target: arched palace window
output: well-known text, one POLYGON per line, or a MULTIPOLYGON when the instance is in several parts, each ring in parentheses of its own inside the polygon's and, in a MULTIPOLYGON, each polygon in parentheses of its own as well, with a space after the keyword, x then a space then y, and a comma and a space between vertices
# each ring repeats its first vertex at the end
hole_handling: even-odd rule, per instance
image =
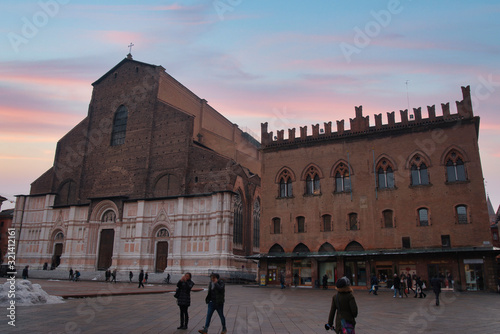
POLYGON ((417 154, 412 159, 410 163, 411 167, 411 184, 412 186, 421 185, 428 185, 429 183, 429 179, 427 165, 423 159, 422 158, 422 157, 417 154))
POLYGON ((388 159, 382 159, 378 164, 377 172, 378 176, 378 188, 381 189, 392 189, 395 187, 394 178, 393 167, 391 163, 390 163, 388 159))
POLYGON ((466 174, 463 157, 457 152, 453 150, 446 156, 448 157, 445 159, 446 163, 447 182, 466 181, 466 174))

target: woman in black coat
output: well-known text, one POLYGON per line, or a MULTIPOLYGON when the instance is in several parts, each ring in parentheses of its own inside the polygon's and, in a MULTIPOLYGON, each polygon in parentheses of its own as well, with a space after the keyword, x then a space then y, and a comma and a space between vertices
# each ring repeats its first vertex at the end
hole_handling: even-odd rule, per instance
POLYGON ((191 290, 195 283, 191 279, 191 273, 187 273, 178 281, 177 286, 178 292, 177 303, 180 309, 180 326, 176 329, 187 329, 188 323, 188 308, 190 305, 190 294, 191 290))

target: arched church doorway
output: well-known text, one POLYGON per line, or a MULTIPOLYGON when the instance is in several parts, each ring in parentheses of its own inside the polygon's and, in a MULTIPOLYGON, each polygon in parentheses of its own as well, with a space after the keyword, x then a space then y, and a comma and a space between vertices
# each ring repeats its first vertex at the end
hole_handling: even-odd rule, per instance
POLYGON ((51 268, 53 268, 53 269, 59 266, 60 264, 60 260, 63 250, 63 244, 61 243, 56 243, 54 246, 54 252, 52 257, 52 261, 51 268))
POLYGON ((158 273, 163 273, 167 266, 168 252, 168 242, 166 241, 158 241, 156 247, 156 266, 155 271, 158 273))
POLYGON ((111 267, 112 263, 113 250, 114 238, 114 229, 102 229, 101 233, 98 258, 97 270, 106 270, 111 267))

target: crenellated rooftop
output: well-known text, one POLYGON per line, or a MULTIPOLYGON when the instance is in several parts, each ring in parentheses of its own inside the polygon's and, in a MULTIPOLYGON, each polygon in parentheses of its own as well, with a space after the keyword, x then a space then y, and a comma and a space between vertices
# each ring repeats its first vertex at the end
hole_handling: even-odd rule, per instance
POLYGON ((307 126, 300 127, 300 133, 298 137, 296 135, 296 128, 288 129, 288 139, 284 138, 284 130, 277 130, 276 136, 273 136, 273 132, 268 132, 268 123, 261 123, 261 142, 262 148, 280 146, 285 146, 289 144, 296 144, 309 141, 316 141, 324 139, 344 138, 350 136, 356 136, 362 134, 375 133, 383 131, 407 128, 435 123, 448 122, 453 120, 470 119, 474 118, 472 107, 470 92, 470 86, 465 87, 461 87, 463 98, 461 101, 456 101, 457 109, 457 114, 450 114, 450 103, 441 103, 442 112, 442 116, 436 116, 435 106, 427 106, 428 118, 422 118, 422 114, 421 107, 417 108, 413 108, 413 119, 409 119, 408 110, 400 110, 401 122, 395 122, 395 112, 387 112, 388 124, 382 124, 382 114, 375 114, 375 125, 370 127, 369 120, 369 116, 363 116, 362 110, 362 106, 355 107, 356 118, 350 118, 350 129, 345 131, 344 120, 336 120, 337 126, 336 131, 332 131, 332 122, 324 122, 324 131, 320 131, 320 124, 312 125, 312 133, 309 135, 307 126))

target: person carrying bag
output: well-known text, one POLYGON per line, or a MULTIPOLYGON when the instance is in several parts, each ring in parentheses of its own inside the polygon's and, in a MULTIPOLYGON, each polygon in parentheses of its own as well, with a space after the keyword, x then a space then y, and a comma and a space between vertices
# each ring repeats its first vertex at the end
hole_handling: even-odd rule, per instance
POLYGON ((352 292, 349 279, 345 276, 336 281, 337 294, 333 296, 329 315, 328 324, 331 328, 335 316, 335 330, 337 334, 355 334, 355 326, 356 322, 355 319, 358 314, 358 310, 356 302, 352 292))

